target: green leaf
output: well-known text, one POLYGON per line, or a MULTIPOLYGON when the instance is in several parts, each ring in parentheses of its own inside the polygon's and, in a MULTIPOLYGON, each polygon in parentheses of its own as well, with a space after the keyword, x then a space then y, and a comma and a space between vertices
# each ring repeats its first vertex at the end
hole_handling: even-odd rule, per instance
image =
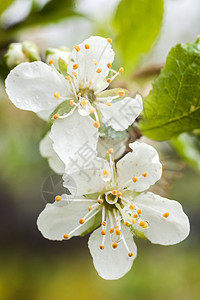
POLYGON ((61 58, 60 57, 58 61, 59 69, 59 70, 63 76, 66 76, 67 74, 67 63, 61 58))
POLYGON ((124 131, 115 131, 111 126, 107 126, 102 123, 101 128, 100 126, 99 132, 101 137, 110 138, 116 141, 125 140, 127 139, 128 135, 126 130, 124 131))
POLYGON ((54 121, 54 116, 55 114, 59 114, 59 116, 62 116, 67 114, 71 112, 72 108, 73 109, 75 108, 70 105, 70 100, 66 100, 63 102, 59 105, 58 105, 51 115, 50 117, 50 121, 54 121))
POLYGON ((147 238, 144 233, 136 229, 135 229, 131 226, 130 225, 131 232, 138 237, 143 239, 147 239, 147 238))
POLYGON ((144 102, 143 118, 139 123, 139 127, 143 134, 144 135, 152 139, 159 140, 167 140, 181 133, 191 131, 200 127, 200 38, 198 38, 196 42, 183 44, 179 44, 172 48, 167 58, 166 65, 154 83, 153 88, 144 102))
POLYGON ((17 24, 15 24, 13 28, 11 27, 8 29, 13 30, 18 30, 27 26, 32 26, 45 25, 45 24, 57 22, 63 19, 74 16, 82 16, 82 15, 76 12, 75 9, 75 1, 73 0, 50 0, 43 6, 37 5, 34 1, 32 7, 32 8, 29 15, 28 16, 25 20, 17 24))
POLYGON ((114 89, 109 89, 101 92, 96 95, 97 98, 106 98, 119 96, 119 92, 122 91, 124 92, 124 96, 119 98, 119 99, 116 100, 122 99, 121 100, 128 96, 129 92, 128 90, 120 88, 112 88, 114 89))
POLYGON ((84 236, 92 231, 100 225, 102 220, 102 215, 101 210, 100 212, 96 214, 94 218, 92 218, 93 221, 91 225, 86 231, 81 234, 81 236, 84 236))
POLYGON ((115 43, 121 55, 121 59, 126 72, 131 72, 136 66, 141 58, 142 55, 147 53, 151 48, 152 44, 155 40, 159 33, 162 21, 163 11, 163 0, 142 0, 138 1, 128 0, 123 0, 119 3, 114 20, 113 25, 116 32, 116 39, 115 43))
POLYGON ((12 3, 13 1, 14 3, 14 0, 2 0, 0 3, 0 16, 12 3))
POLYGON ((197 170, 200 171, 200 143, 199 139, 195 136, 187 133, 183 133, 176 138, 172 139, 171 142, 174 147, 177 151, 181 157, 182 157, 193 167, 197 170))

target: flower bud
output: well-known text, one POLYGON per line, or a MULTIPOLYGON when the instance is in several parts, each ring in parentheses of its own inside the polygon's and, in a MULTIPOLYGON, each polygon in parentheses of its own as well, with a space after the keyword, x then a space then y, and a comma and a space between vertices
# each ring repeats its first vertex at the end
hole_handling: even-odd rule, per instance
POLYGON ((61 59, 67 66, 69 59, 70 52, 69 48, 65 47, 60 47, 59 49, 57 48, 50 48, 46 50, 46 61, 48 65, 49 63, 49 61, 53 61, 53 63, 55 67, 58 71, 62 71, 60 69, 59 59, 61 59))
POLYGON ((30 62, 37 61, 41 59, 39 54, 39 50, 36 44, 30 41, 25 41, 21 43, 11 43, 9 47, 7 52, 4 57, 6 63, 9 69, 11 69, 18 65, 19 64, 25 62, 30 62))

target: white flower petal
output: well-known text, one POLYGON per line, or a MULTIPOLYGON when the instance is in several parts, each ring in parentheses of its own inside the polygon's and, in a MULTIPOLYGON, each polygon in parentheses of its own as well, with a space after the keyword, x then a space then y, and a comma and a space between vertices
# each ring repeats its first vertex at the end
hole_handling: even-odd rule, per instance
POLYGON ((102 103, 96 103, 96 105, 100 111, 102 115, 104 123, 108 126, 110 126, 117 131, 122 131, 128 128, 129 125, 131 125, 142 111, 143 106, 142 105, 142 99, 140 95, 137 95, 135 99, 129 98, 131 97, 126 97, 123 99, 111 104, 111 106, 108 106, 102 103))
POLYGON ((53 171, 59 174, 63 174, 65 170, 65 166, 56 153, 53 148, 53 143, 49 136, 50 132, 50 130, 42 140, 41 140, 39 148, 40 149, 40 153, 43 157, 47 158, 50 166, 53 171))
POLYGON ((93 125, 93 121, 90 117, 86 116, 81 116, 76 109, 70 116, 63 119, 59 119, 55 121, 51 128, 51 132, 50 137, 53 142, 53 147, 59 157, 64 163, 66 167, 70 162, 79 170, 82 164, 85 164, 90 157, 96 153, 96 149, 98 138, 98 130, 93 125), (79 158, 77 162, 77 157, 79 158))
POLYGON ((133 261, 136 257, 137 253, 137 248, 134 242, 132 234, 128 228, 122 225, 122 232, 130 251, 133 252, 133 256, 131 257, 128 256, 128 252, 122 240, 116 249, 112 249, 112 244, 109 233, 107 233, 104 246, 106 247, 102 251, 99 247, 102 243, 101 227, 99 228, 92 233, 89 239, 88 245, 89 245, 90 252, 93 258, 93 262, 96 269, 98 273, 101 277, 105 279, 112 280, 118 279, 125 275, 132 267, 133 261))
MULTIPOLYGON (((83 199, 82 198, 83 202, 79 202, 63 200, 59 202, 55 202, 52 204, 47 204, 44 210, 40 214, 37 221, 37 225, 43 236, 48 239, 55 240, 64 240, 63 234, 68 234, 74 229, 80 225, 78 221, 88 213, 88 209, 92 202, 88 202, 83 199)), ((94 218, 93 218, 84 224, 69 237, 80 235, 88 229, 94 222, 94 218)))
MULTIPOLYGON (((73 165, 73 162, 68 165, 67 172, 63 176, 64 183, 63 184, 72 194, 77 193, 75 194, 81 195, 100 192, 105 188, 105 180, 103 180, 104 175, 103 174, 103 170, 106 169, 110 172, 109 173, 108 178, 110 178, 111 173, 109 165, 107 161, 103 159, 97 158, 96 157, 90 161, 91 156, 88 160, 83 163, 85 164, 81 166, 81 161, 80 164, 81 168, 77 169, 77 164, 73 165), (70 182, 73 181, 76 185, 76 189, 73 187, 70 189, 69 181, 70 182)), ((80 161, 80 157, 75 156, 73 160, 77 162, 76 163, 80 161)))
POLYGON ((118 161, 117 165, 118 179, 118 183, 121 188, 126 187, 131 190, 139 192, 143 191, 147 189, 157 181, 159 180, 162 174, 162 166, 159 161, 159 157, 157 151, 151 146, 144 143, 135 142, 128 145, 133 151, 127 154, 123 158, 118 161), (133 182, 132 177, 137 177, 139 181, 133 182), (148 173, 146 177, 142 176, 144 172, 148 173))
MULTIPOLYGON (((80 86, 84 87, 88 85, 89 79, 93 83, 98 77, 101 81, 107 76, 109 72, 109 68, 107 66, 108 63, 112 63, 114 59, 114 51, 113 51, 110 43, 104 38, 97 36, 91 36, 91 37, 83 41, 83 43, 79 44, 80 50, 78 53, 74 48, 69 58, 68 69, 68 73, 72 75, 74 71, 77 73, 80 86), (74 63, 79 65, 78 69, 74 70, 73 67, 74 63), (95 71, 99 68, 103 70, 99 73, 95 71), (85 45, 89 45, 89 49, 85 49, 85 45), (94 64, 94 61, 96 61, 97 65, 94 64), (87 80, 87 85, 86 83, 87 80)), ((99 89, 97 80, 93 87, 95 91, 95 89, 99 89)))
POLYGON ((48 110, 52 112, 63 100, 54 97, 54 93, 59 93, 62 97, 66 98, 70 97, 72 88, 68 89, 69 83, 55 70, 51 67, 40 61, 36 62, 28 63, 28 62, 20 64, 10 72, 5 82, 6 86, 6 91, 10 99, 16 107, 25 110, 29 110, 37 113, 48 110))
POLYGON ((152 243, 164 245, 170 245, 178 243, 185 239, 188 235, 190 230, 190 226, 188 218, 184 212, 181 205, 176 201, 167 199, 149 192, 147 193, 143 193, 138 196, 134 199, 134 203, 140 208, 142 209, 142 213, 141 217, 144 221, 148 221, 149 227, 143 230, 145 235, 152 243), (167 218, 162 215, 168 212, 170 214, 167 218))

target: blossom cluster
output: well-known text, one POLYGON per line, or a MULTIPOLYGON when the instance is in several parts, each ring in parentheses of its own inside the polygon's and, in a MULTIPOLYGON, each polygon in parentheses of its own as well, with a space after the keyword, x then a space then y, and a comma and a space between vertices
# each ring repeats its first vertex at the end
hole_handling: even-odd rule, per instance
POLYGON ((126 139, 114 145, 112 140, 105 136, 104 128, 109 128, 117 132, 124 132, 132 124, 142 111, 142 98, 139 94, 132 98, 127 90, 120 88, 110 89, 110 85, 117 76, 123 73, 122 67, 117 71, 112 69, 114 54, 112 47, 112 40, 96 36, 92 36, 80 44, 75 46, 72 52, 65 50, 48 51, 46 63, 39 61, 21 63, 12 70, 6 80, 6 91, 13 104, 20 109, 33 111, 41 118, 52 123, 51 129, 40 143, 40 151, 43 157, 47 157, 51 168, 57 173, 63 175, 63 185, 69 190, 70 194, 56 195, 54 204, 47 204, 37 220, 38 227, 44 237, 53 240, 69 240, 72 236, 83 235, 93 230, 88 243, 95 267, 101 277, 105 279, 118 279, 129 271, 137 254, 137 248, 133 238, 141 237, 157 244, 170 245, 178 243, 186 238, 189 233, 189 221, 178 202, 164 198, 146 191, 162 177, 162 167, 156 150, 151 146, 140 141, 130 142, 129 147, 130 151, 116 163, 116 159, 120 158, 124 152, 126 139), (69 178, 76 182, 76 189, 70 186, 69 178))

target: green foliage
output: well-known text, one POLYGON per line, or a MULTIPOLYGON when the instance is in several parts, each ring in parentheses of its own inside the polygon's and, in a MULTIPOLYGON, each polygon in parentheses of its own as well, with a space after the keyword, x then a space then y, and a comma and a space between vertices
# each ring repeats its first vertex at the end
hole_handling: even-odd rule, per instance
POLYGON ((61 58, 60 57, 58 61, 59 69, 60 71, 63 76, 66 76, 67 74, 67 63, 61 58))
POLYGON ((70 113, 70 112, 74 107, 71 106, 70 104, 70 100, 66 100, 63 102, 59 105, 58 105, 51 115, 50 117, 50 121, 54 121, 54 116, 55 114, 59 114, 59 116, 62 116, 66 114, 70 113))
POLYGON ((166 64, 161 73, 155 81, 152 89, 148 97, 145 99, 144 104, 143 119, 139 122, 139 127, 143 134, 152 139, 159 140, 167 140, 181 133, 191 131, 200 127, 200 38, 195 42, 183 44, 179 44, 172 48, 167 58, 166 64))
POLYGON ((174 147, 180 155, 181 156, 192 166, 197 170, 200 171, 200 140, 195 136, 187 133, 183 133, 176 138, 172 139, 171 142, 172 143, 174 147))
POLYGON ((115 42, 121 55, 121 59, 126 72, 131 72, 135 68, 139 61, 142 55, 147 53, 150 49, 152 45, 159 33, 162 22, 163 10, 163 0, 153 0, 155 1, 147 0, 134 1, 132 0, 122 0, 119 4, 117 11, 115 16, 113 25, 117 35, 115 42))
POLYGON ((12 3, 13 1, 14 3, 14 0, 4 0, 0 2, 0 16, 12 3))
POLYGON ((33 2, 32 8, 29 15, 28 16, 24 21, 16 25, 15 24, 15 28, 20 28, 26 26, 40 25, 44 25, 50 23, 57 22, 65 18, 76 15, 78 14, 74 11, 74 0, 51 0, 45 4, 42 8, 33 2))

